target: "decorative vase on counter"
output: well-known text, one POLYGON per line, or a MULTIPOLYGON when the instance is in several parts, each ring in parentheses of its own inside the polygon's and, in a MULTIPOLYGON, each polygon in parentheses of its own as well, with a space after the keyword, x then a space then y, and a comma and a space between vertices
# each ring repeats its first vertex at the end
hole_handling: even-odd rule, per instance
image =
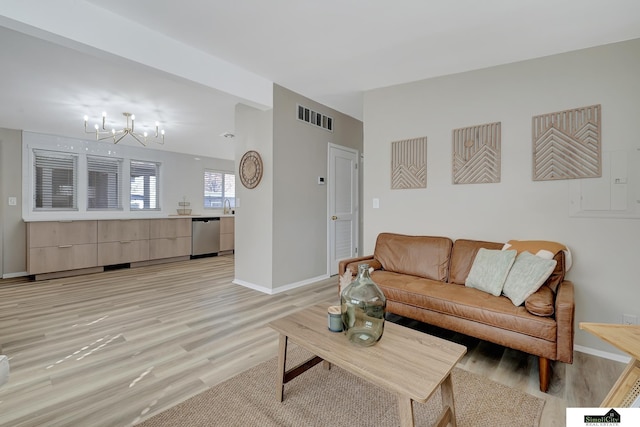
POLYGON ((358 276, 341 292, 341 312, 344 329, 348 339, 353 343, 362 346, 370 346, 379 341, 383 334, 385 318, 386 299, 383 293, 377 285, 370 277, 368 264, 359 264, 358 276))

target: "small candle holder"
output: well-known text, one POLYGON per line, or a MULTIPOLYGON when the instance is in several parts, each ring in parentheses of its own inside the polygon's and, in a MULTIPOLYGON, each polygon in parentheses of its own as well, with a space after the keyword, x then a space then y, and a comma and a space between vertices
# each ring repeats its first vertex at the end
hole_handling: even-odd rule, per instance
POLYGON ((328 309, 328 329, 333 332, 343 332, 343 326, 340 306, 329 306, 328 309))

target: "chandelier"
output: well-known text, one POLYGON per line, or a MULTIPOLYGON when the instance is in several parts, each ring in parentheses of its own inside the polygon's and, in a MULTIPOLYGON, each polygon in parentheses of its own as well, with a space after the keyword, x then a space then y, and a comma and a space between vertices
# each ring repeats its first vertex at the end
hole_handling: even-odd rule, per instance
MULTIPOLYGON (((110 131, 106 129, 105 125, 106 119, 106 112, 102 112, 102 128, 96 123, 93 131, 87 129, 88 117, 86 114, 84 117, 84 127, 85 133, 95 133, 96 139, 98 141, 112 138, 115 145, 128 135, 131 136, 144 146, 146 146, 147 139, 149 136, 147 131, 141 133, 135 131, 135 115, 125 112, 123 114, 126 118, 126 126, 120 130, 112 129, 110 131)), ((159 129, 159 122, 155 121, 155 128, 154 141, 160 144, 164 144, 165 131, 159 129)))

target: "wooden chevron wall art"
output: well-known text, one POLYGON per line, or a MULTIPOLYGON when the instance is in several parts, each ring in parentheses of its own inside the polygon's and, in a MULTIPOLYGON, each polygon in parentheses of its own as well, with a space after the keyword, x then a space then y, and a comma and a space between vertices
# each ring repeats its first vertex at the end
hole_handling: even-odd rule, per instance
POLYGON ((391 142, 391 189, 407 189, 426 188, 427 184, 427 136, 413 139, 391 142))
POLYGON ((532 117, 533 166, 533 181, 602 177, 601 116, 601 104, 542 115, 532 117))
POLYGON ((454 184, 493 183, 500 183, 501 159, 501 123, 497 122, 452 130, 453 166, 452 172, 454 184))

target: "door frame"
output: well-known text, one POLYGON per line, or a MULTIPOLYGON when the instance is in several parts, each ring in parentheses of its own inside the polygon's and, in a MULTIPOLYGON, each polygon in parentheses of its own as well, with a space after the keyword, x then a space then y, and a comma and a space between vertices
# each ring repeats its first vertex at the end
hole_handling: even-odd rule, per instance
POLYGON ((332 184, 335 177, 331 175, 331 153, 332 149, 338 149, 352 153, 355 157, 356 171, 355 199, 354 226, 355 232, 354 245, 354 249, 357 250, 359 256, 360 238, 360 224, 361 220, 360 213, 360 195, 361 175, 360 154, 359 150, 349 147, 329 142, 327 148, 327 180, 329 183, 329 187, 327 190, 327 214, 326 218, 327 248, 327 276, 332 276, 331 263, 331 247, 332 243, 331 236, 331 214, 332 216, 331 208, 332 184))

